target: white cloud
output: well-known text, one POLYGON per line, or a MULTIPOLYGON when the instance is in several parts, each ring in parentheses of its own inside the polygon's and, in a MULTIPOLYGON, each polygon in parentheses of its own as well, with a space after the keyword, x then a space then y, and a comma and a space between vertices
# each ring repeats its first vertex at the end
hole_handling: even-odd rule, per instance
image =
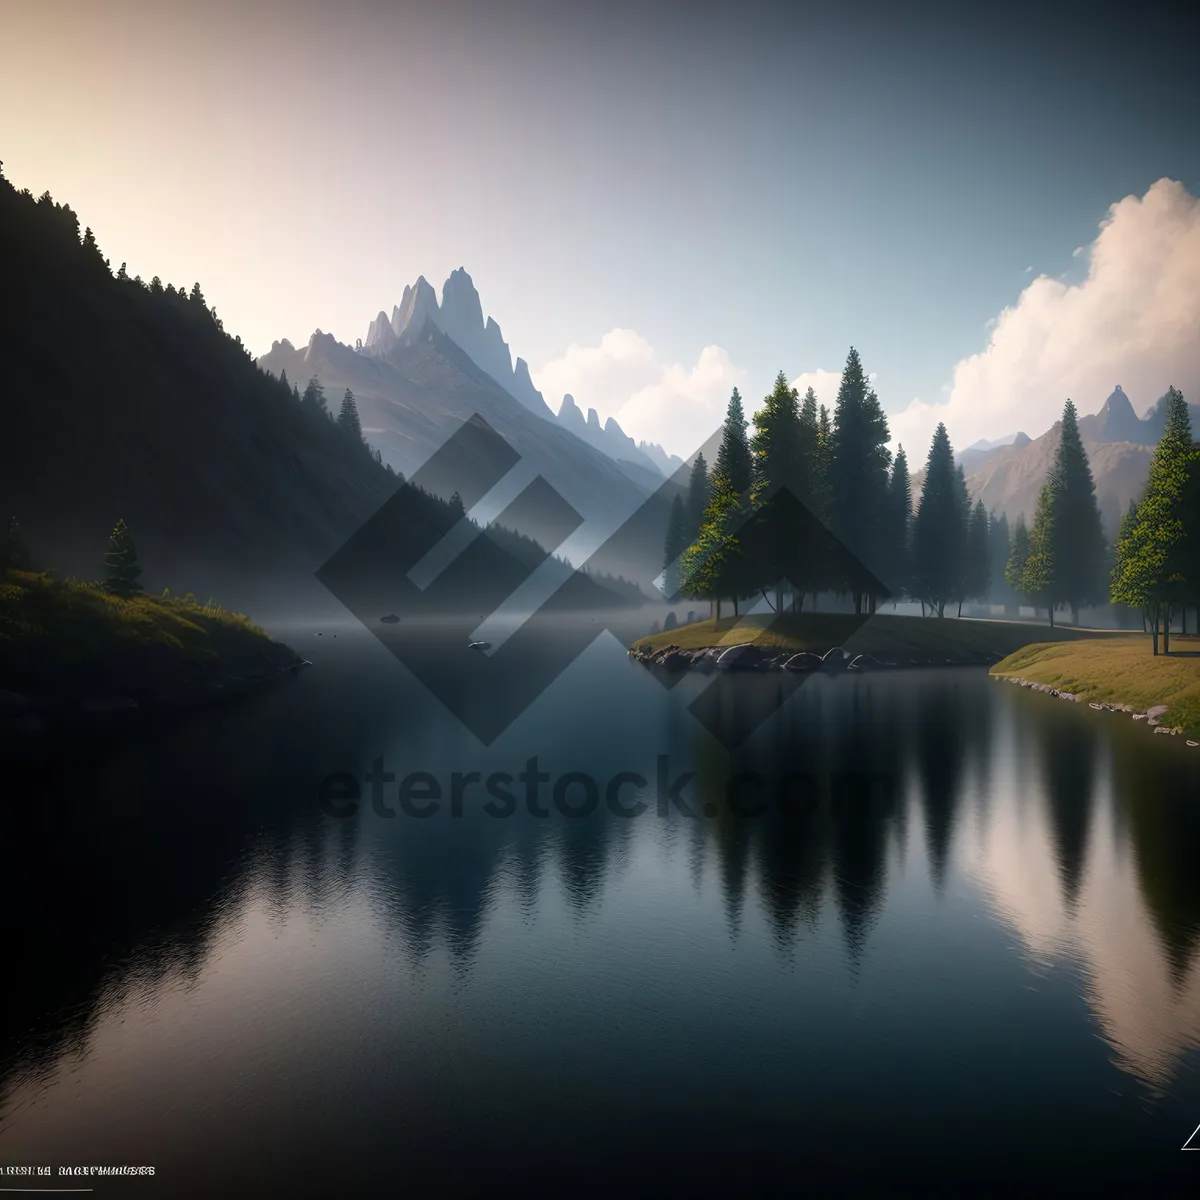
POLYGON ((802 399, 808 388, 812 386, 819 405, 824 404, 832 414, 841 378, 841 372, 819 369, 802 373, 790 382, 802 399))
POLYGON ((1084 246, 1079 246, 1074 249, 1072 253, 1072 257, 1079 257, 1084 251, 1084 246))
POLYGON ((711 435, 724 418, 726 406, 734 386, 745 392, 746 372, 731 362, 725 350, 718 346, 704 346, 694 366, 661 362, 650 343, 631 329, 612 329, 594 346, 571 345, 563 355, 532 372, 533 379, 552 409, 557 412, 563 395, 570 392, 581 409, 595 407, 602 421, 613 415, 631 438, 661 443, 671 453, 688 456, 711 435))
POLYGON ((894 442, 902 440, 911 454, 926 447, 938 421, 944 421, 956 448, 1023 430, 1035 438, 1053 424, 1069 396, 1083 414, 1095 412, 1119 382, 1138 410, 1144 412, 1171 384, 1181 389, 1190 401, 1200 400, 1200 201, 1176 181, 1161 178, 1141 197, 1131 195, 1111 206, 1090 249, 1087 275, 1079 284, 1040 275, 1028 284, 1013 305, 1000 312, 984 351, 956 363, 949 400, 933 405, 916 399, 901 413, 888 415, 894 442))

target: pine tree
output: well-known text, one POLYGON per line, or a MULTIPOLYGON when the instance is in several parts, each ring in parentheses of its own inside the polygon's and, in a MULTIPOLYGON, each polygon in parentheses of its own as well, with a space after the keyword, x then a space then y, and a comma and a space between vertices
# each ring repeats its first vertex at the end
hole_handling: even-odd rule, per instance
POLYGON ((893 463, 885 518, 886 526, 884 533, 888 564, 887 581, 894 597, 907 592, 911 589, 911 572, 909 538, 912 519, 912 501, 911 484, 905 451, 899 446, 893 463))
POLYGON ((1057 588, 1053 550, 1055 531, 1054 486, 1049 481, 1041 486, 1033 526, 1029 533, 1029 552, 1022 578, 1022 589, 1035 605, 1043 603, 1048 607, 1050 627, 1054 627, 1054 613, 1057 588))
MULTIPOLYGON (((831 526, 853 558, 867 568, 877 564, 882 553, 877 517, 885 505, 890 461, 888 424, 877 397, 869 385, 856 349, 851 347, 841 380, 834 413, 833 456, 831 467, 831 526)), ((851 577, 845 581, 854 597, 856 612, 861 612, 864 595, 870 585, 868 577, 851 567, 851 577)))
POLYGON ((207 311, 207 303, 198 282, 195 282, 189 296, 189 300, 203 309, 207 311))
MULTIPOLYGON (((773 388, 754 418, 755 434, 752 443, 754 462, 754 501, 756 505, 770 505, 762 513, 759 524, 775 525, 793 510, 791 505, 773 503, 773 498, 785 491, 802 503, 811 491, 804 477, 804 465, 801 452, 801 432, 799 402, 796 391, 788 385, 785 374, 779 371, 773 388)), ((794 563, 801 548, 789 543, 788 530, 780 528, 759 528, 757 543, 764 548, 763 558, 759 565, 765 576, 756 582, 761 586, 771 583, 775 584, 776 612, 783 609, 783 582, 788 563, 794 563)))
POLYGON ((128 281, 129 278, 127 274, 127 263, 122 262, 117 273, 117 279, 123 282, 128 281))
POLYGON ((284 389, 290 391, 290 388, 286 373, 286 369, 282 369, 280 374, 279 381, 284 389))
POLYGON ((364 440, 355 398, 351 390, 347 387, 336 422, 341 429, 356 441, 360 442, 364 440))
POLYGON ((980 499, 971 513, 967 536, 967 577, 966 598, 982 602, 988 594, 990 578, 989 525, 987 511, 980 499))
POLYGON ((681 593, 690 597, 711 599, 716 605, 716 618, 720 620, 720 605, 723 598, 732 598, 737 616, 739 597, 748 594, 749 565, 742 553, 737 534, 747 515, 746 502, 736 491, 726 475, 714 471, 711 483, 711 497, 705 513, 699 536, 684 554, 681 575, 681 593))
POLYGON ((939 423, 931 443, 920 504, 913 525, 912 561, 914 584, 918 595, 942 618, 947 602, 961 596, 965 539, 964 509, 960 474, 955 468, 952 449, 944 424, 939 423))
POLYGON ((1054 515, 1053 524, 1054 536, 1050 550, 1053 561, 1055 600, 1070 607, 1074 624, 1078 625, 1080 605, 1100 600, 1104 595, 1104 572, 1105 544, 1090 465, 1080 437, 1076 409, 1069 398, 1064 407, 1059 444, 1050 477, 1054 515))
POLYGON ((825 523, 829 524, 832 505, 832 478, 834 449, 832 425, 830 414, 825 405, 819 407, 816 466, 812 474, 812 485, 817 513, 825 523))
POLYGON ((323 388, 317 377, 313 375, 306 388, 301 401, 304 407, 312 411, 327 414, 327 404, 323 388))
POLYGON ((1164 652, 1169 653, 1169 612, 1171 603, 1187 595, 1189 555, 1188 536, 1200 537, 1194 503, 1193 483, 1199 451, 1193 446, 1188 411, 1182 394, 1172 386, 1159 404, 1165 411, 1165 429, 1153 456, 1148 481, 1138 505, 1132 527, 1122 539, 1116 555, 1119 565, 1112 579, 1111 600, 1144 610, 1150 615, 1154 654, 1158 654, 1158 629, 1166 608, 1167 621, 1164 627, 1164 652))
POLYGON ((710 496, 710 488, 707 464, 701 452, 694 462, 689 480, 686 504, 686 529, 687 541, 689 545, 695 542, 702 527, 710 496))
POLYGON ((664 592, 668 600, 675 600, 679 593, 680 579, 679 559, 687 547, 686 514, 683 496, 677 492, 673 499, 670 511, 664 545, 664 592))
POLYGON ((448 501, 449 508, 456 519, 462 519, 465 515, 465 507, 459 491, 454 491, 448 501))
POLYGON ((1030 552, 1030 540, 1023 512, 1018 518, 1011 542, 1011 547, 1004 574, 1005 581, 1018 600, 1026 596, 1024 584, 1026 567, 1030 552))
POLYGON ((747 439, 747 421, 744 415, 741 397, 738 390, 734 387, 727 409, 722 438, 713 473, 723 473, 737 493, 742 496, 749 492, 752 479, 752 469, 750 445, 747 439))
POLYGON ((1003 603, 1007 616, 1011 607, 1010 592, 1006 580, 1006 570, 1011 550, 1009 526, 1006 515, 992 513, 989 520, 989 595, 994 603, 1003 603))
POLYGON ((106 589, 113 594, 127 599, 141 592, 143 587, 138 580, 142 572, 137 560, 136 550, 125 521, 120 519, 110 535, 109 546, 104 558, 108 574, 106 589))
POLYGON ((15 517, 10 517, 5 528, 3 539, 0 543, 0 573, 10 569, 21 570, 28 570, 30 565, 30 555, 15 517))

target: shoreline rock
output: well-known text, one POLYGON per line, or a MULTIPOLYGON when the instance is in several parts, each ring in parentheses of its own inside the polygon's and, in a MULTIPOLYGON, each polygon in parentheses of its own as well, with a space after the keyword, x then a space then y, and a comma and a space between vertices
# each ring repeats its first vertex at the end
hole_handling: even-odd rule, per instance
MULTIPOLYGON (((1130 704, 1115 702, 1084 701, 1082 697, 1017 675, 994 675, 997 680, 1012 683, 1031 690, 1057 698, 1079 703, 1086 703, 1091 710, 1131 715, 1134 722, 1145 721, 1155 734, 1165 734, 1179 737, 1185 733, 1183 726, 1170 727, 1162 724, 1161 719, 1169 709, 1167 705, 1154 705, 1143 711, 1130 704)), ((1198 747, 1200 743, 1186 738, 1187 746, 1198 747)))
POLYGON ((831 647, 822 654, 749 642, 688 649, 672 644, 660 646, 638 645, 629 648, 627 653, 636 662, 674 672, 696 670, 707 673, 713 670, 815 672, 832 673, 900 669, 908 667, 943 666, 987 666, 999 661, 1000 655, 972 656, 938 661, 913 659, 908 662, 885 661, 864 653, 855 654, 840 646, 831 647))

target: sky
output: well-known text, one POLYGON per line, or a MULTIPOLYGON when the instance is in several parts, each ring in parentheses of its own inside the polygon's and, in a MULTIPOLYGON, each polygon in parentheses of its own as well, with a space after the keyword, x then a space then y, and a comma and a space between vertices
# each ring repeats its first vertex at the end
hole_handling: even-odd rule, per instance
POLYGON ((944 418, 955 445, 1050 427, 1068 396, 1093 412, 1118 382, 1143 411, 1171 384, 1200 400, 1200 77, 1183 51, 1198 31, 1183 7, 870 5, 469 2, 177 4, 170 0, 0 0, 0 158, 10 181, 71 203, 116 268, 203 290, 229 329, 260 354, 283 336, 302 344, 317 327, 351 344, 422 273, 438 288, 453 268, 465 266, 508 341, 556 410, 563 394, 686 456, 712 432, 735 385, 754 409, 780 370, 832 407, 839 369, 854 344, 909 458, 923 458, 936 421, 944 418))

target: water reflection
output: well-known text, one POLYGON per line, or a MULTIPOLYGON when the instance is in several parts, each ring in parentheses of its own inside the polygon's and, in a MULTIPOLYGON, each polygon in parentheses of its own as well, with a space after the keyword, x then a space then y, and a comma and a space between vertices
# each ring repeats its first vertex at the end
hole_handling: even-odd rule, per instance
MULTIPOLYGON (((536 817, 523 810, 498 821, 473 808, 424 820, 379 817, 366 801, 353 819, 330 819, 314 805, 314 780, 354 763, 360 777, 383 748, 391 769, 476 770, 524 762, 526 746, 481 748, 426 711, 397 726, 346 690, 279 697, 166 738, 77 761, 26 767, 16 782, 48 802, 13 814, 11 843, 28 849, 0 879, 9 967, 22 981, 0 1031, 0 1138, 70 1127, 44 1089, 113 1038, 112 1026, 166 1006, 185 1024, 199 1019, 180 998, 199 991, 236 1026, 251 1005, 277 1015, 303 1051, 337 1064, 351 1034, 326 1022, 334 1010, 410 1065, 412 1088, 444 1086, 403 1039, 417 1034, 473 1062, 531 1071, 569 1031, 573 1054, 610 1054, 605 1016, 649 995, 672 1016, 671 1031, 640 1050, 645 1086, 668 1096, 691 1046, 713 1044, 715 1012, 757 1012, 739 1036, 765 1036, 783 1014, 807 1005, 816 1023, 779 1036, 771 1053, 798 1072, 820 1052, 825 1073, 857 1077, 865 1032, 845 1011, 845 990, 871 973, 873 1026, 905 1025, 916 1061, 938 1062, 944 1029, 922 1015, 954 979, 968 1002, 989 994, 982 969, 1020 989, 1045 964, 1077 964, 1084 998, 1118 1069, 1164 1095, 1200 1039, 1200 812, 1196 763, 1156 739, 965 671, 809 681, 731 754, 659 690, 629 720, 641 733, 599 738, 564 707, 564 728, 545 771, 585 770, 601 781, 630 768, 646 776, 644 816, 536 817), (696 814, 658 818, 654 763, 662 753, 695 777, 687 797, 696 814), (610 1005, 588 1019, 575 1008, 574 987, 605 994, 610 1005), (726 787, 736 774, 765 811, 746 817, 726 787), (1008 931, 1016 931, 1029 963, 1008 954, 1008 931), (503 1018, 516 994, 534 1015, 503 1018), (261 736, 280 720, 289 737, 261 736)), ((245 1052, 279 1071, 280 1043, 249 1035, 245 1052)), ((1031 1055, 1027 1070, 1069 1080, 1072 1068, 1031 1055)), ((327 1066, 350 1096, 362 1085, 346 1064, 327 1066)), ((1025 1012, 1050 1028, 1068 1009, 1025 1012)), ((736 720, 737 690, 722 690, 722 710, 736 720)), ((747 680, 747 705, 763 706, 747 680)))

